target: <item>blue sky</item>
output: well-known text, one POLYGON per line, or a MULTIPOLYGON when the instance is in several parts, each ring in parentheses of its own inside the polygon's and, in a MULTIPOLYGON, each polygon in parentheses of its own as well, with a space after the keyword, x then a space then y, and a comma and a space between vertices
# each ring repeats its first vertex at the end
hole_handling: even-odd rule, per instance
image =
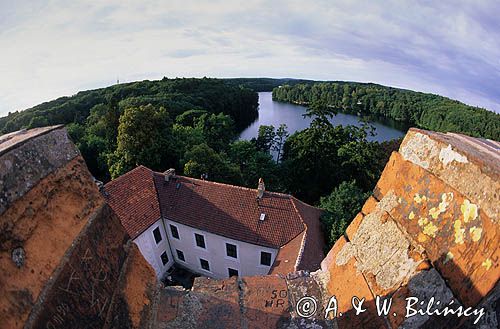
POLYGON ((8 111, 20 110, 65 95, 71 95, 80 90, 107 86, 115 83, 118 78, 121 82, 168 77, 285 77, 372 82, 449 96, 469 104, 500 111, 500 21, 497 16, 500 11, 500 2, 496 1, 258 1, 191 1, 187 0, 149 1, 110 0, 104 1, 16 1, 0 0, 0 115, 6 115, 8 111))

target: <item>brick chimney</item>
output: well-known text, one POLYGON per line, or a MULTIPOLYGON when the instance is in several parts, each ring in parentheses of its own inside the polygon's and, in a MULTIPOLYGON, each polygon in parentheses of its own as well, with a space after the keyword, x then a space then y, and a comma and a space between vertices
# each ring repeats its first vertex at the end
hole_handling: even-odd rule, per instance
POLYGON ((262 178, 259 178, 258 188, 257 199, 262 199, 265 191, 265 186, 264 182, 262 178))

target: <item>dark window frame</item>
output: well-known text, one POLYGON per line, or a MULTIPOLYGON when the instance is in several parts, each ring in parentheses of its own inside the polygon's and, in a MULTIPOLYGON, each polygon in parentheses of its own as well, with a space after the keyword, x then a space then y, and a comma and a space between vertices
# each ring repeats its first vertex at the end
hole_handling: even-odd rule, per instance
POLYGON ((260 265, 267 266, 271 266, 272 256, 272 254, 268 252, 264 251, 261 251, 260 258, 260 265))
POLYGON ((195 243, 197 247, 204 249, 206 249, 206 245, 205 238, 204 236, 198 233, 194 233, 195 239, 195 243))
POLYGON ((228 276, 230 277, 235 276, 239 276, 239 271, 237 269, 229 268, 228 269, 228 276))
POLYGON ((180 240, 180 238, 177 226, 170 224, 169 223, 170 228, 171 236, 176 239, 180 240))
POLYGON ((164 251, 160 256, 160 258, 162 262, 162 263, 164 267, 167 263, 168 265, 169 260, 168 255, 166 251, 164 251), (166 261, 164 260, 166 259, 166 261), (165 256, 165 259, 164 258, 165 256))
POLYGON ((209 261, 202 258, 200 258, 200 263, 201 269, 202 269, 206 271, 210 272, 210 266, 209 261), (204 263, 206 263, 206 267, 205 269, 204 263))
POLYGON ((177 257, 180 260, 184 262, 185 262, 185 256, 183 252, 183 251, 176 249, 177 257))
POLYGON ((226 256, 232 258, 237 259, 238 257, 237 248, 238 250, 237 245, 231 243, 227 243, 226 241, 226 256), (233 250, 232 250, 228 247, 234 247, 234 257, 232 254, 233 250))
POLYGON ((163 240, 163 236, 162 238, 160 227, 159 226, 157 227, 153 230, 153 236, 155 241, 157 245, 163 240), (158 233, 158 237, 157 235, 156 233, 158 233))

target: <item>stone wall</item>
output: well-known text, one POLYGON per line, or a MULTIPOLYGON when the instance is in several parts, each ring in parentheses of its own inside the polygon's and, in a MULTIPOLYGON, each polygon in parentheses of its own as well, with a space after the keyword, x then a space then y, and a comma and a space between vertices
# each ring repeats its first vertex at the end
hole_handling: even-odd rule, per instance
POLYGON ((57 126, 26 131, 0 138, 0 263, 0 328, 139 328, 148 323, 158 287, 154 273, 131 242, 116 216, 104 202, 82 158, 63 127, 57 126))

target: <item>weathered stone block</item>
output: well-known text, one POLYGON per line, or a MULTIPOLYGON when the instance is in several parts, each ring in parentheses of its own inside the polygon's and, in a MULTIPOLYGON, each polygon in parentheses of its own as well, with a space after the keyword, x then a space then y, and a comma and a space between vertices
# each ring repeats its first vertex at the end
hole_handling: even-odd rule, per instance
POLYGON ((494 141, 470 137, 463 135, 452 133, 445 134, 412 128, 407 133, 400 147, 400 153, 405 159, 427 170, 453 188, 457 190, 479 207, 497 224, 500 219, 500 173, 500 143, 494 141))
POLYGON ((26 193, 42 179, 57 169, 63 166, 78 155, 79 153, 75 146, 70 140, 65 129, 60 126, 56 126, 29 130, 23 133, 19 132, 13 138, 6 140, 0 140, 0 216, 18 199, 26 193))
POLYGON ((363 218, 358 229, 349 242, 342 248, 337 256, 337 265, 343 265, 353 258, 357 259, 356 269, 363 273, 374 295, 387 295, 409 280, 416 272, 420 262, 410 256, 410 252, 415 251, 415 248, 407 237, 390 217, 388 211, 392 210, 398 202, 392 193, 388 193, 377 205, 374 210, 363 218))
POLYGON ((361 211, 363 215, 366 215, 372 212, 375 208, 379 201, 372 196, 370 196, 366 201, 363 206, 361 211))
POLYGON ((6 319, 0 323, 7 328, 16 328, 22 326, 42 290, 57 267, 65 253, 81 231, 94 211, 104 203, 81 157, 77 157, 39 181, 35 186, 10 206, 0 217, 0 279, 4 293, 0 294, 0 318, 6 319), (20 267, 11 258, 12 251, 21 247, 24 252, 24 262, 20 267))
MULTIPOLYGON (((405 328, 409 329, 418 328, 445 328, 444 324, 458 323, 457 318, 452 319, 452 316, 431 319, 428 315, 417 315, 405 318, 408 311, 411 315, 412 310, 406 310, 407 302, 406 298, 411 297, 416 298, 420 301, 424 301, 425 305, 416 304, 410 309, 425 309, 429 301, 434 298, 436 302, 439 301, 440 305, 437 309, 441 309, 447 305, 452 300, 458 303, 454 298, 452 293, 444 281, 436 270, 433 268, 427 271, 421 271, 411 278, 408 284, 398 289, 392 296, 391 314, 387 316, 392 328, 405 328)), ((432 309, 436 309, 435 305, 432 309)))
POLYGON ((384 328, 385 326, 383 319, 379 318, 376 312, 374 297, 363 275, 357 268, 356 263, 356 259, 353 257, 342 258, 341 251, 345 248, 348 243, 342 236, 332 248, 322 264, 322 270, 329 272, 329 279, 327 285, 327 291, 330 296, 335 296, 337 300, 338 312, 336 320, 338 323, 339 327, 366 328, 384 328), (363 306, 367 308, 366 312, 356 315, 353 309, 352 299, 355 295, 360 300, 365 299, 363 306))
POLYGON ((242 299, 243 313, 249 328, 278 328, 284 323, 289 321, 290 316, 289 312, 291 308, 288 289, 285 279, 279 276, 270 276, 258 277, 254 277, 242 278, 243 285, 242 288, 242 299))
POLYGON ((155 303, 159 287, 154 270, 143 257, 138 248, 132 241, 129 241, 127 248, 127 258, 121 272, 118 285, 113 296, 106 320, 107 324, 102 328, 145 328, 152 323, 153 317, 153 310, 158 307, 155 303))
POLYGON ((346 230, 345 234, 349 240, 352 240, 358 229, 364 217, 362 212, 358 213, 349 225, 346 230))
POLYGON ((100 328, 104 326, 106 318, 115 290, 118 286, 119 278, 126 255, 125 245, 129 239, 118 219, 106 204, 96 212, 74 242, 73 247, 68 251, 57 270, 52 274, 52 279, 44 288, 24 328, 100 328))
POLYGON ((421 167, 403 159, 399 153, 393 153, 376 188, 382 195, 391 192, 397 197, 397 203, 390 212, 391 217, 401 225, 415 241, 424 248, 429 258, 442 275, 447 279, 454 292, 466 306, 472 306, 478 303, 494 286, 500 275, 500 268, 498 262, 500 255, 499 247, 500 227, 487 216, 478 205, 472 202, 458 191, 454 189, 421 167))

